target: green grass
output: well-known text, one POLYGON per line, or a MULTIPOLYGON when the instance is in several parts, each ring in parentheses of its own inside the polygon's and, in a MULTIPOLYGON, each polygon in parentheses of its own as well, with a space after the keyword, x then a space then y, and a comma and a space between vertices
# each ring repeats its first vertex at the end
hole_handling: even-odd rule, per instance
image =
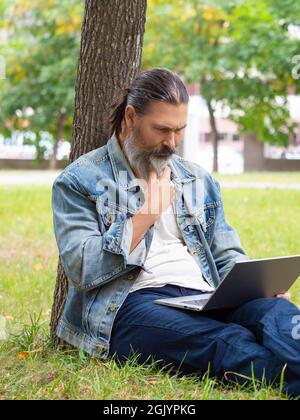
POLYGON ((293 183, 300 184, 300 171, 290 172, 272 172, 267 171, 263 172, 250 171, 240 174, 219 174, 213 173, 214 178, 221 181, 249 182, 278 183, 293 183))
MULTIPOLYGON (((251 387, 226 387, 207 376, 200 380, 195 376, 181 377, 160 369, 154 364, 149 366, 141 365, 134 359, 122 367, 114 360, 100 361, 75 349, 71 351, 54 350, 48 338, 50 315, 58 255, 53 232, 51 205, 51 186, 35 186, 6 187, 2 186, 0 190, 1 201, 0 206, 0 316, 5 318, 9 339, 0 341, 0 399, 198 399, 280 399, 285 397, 277 390, 254 383, 251 387)), ((300 238, 300 191, 239 189, 224 189, 223 194, 228 222, 237 228, 244 248, 252 258, 257 258, 299 253, 300 238)), ((292 298, 295 303, 300 304, 300 284, 299 279, 292 289, 292 298)))

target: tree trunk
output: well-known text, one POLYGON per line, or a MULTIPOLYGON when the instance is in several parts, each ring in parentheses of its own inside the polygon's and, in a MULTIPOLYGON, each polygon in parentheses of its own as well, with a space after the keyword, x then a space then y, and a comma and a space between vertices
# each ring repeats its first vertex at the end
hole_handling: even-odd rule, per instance
POLYGON ((57 123, 57 129, 55 141, 53 145, 53 152, 50 160, 49 169, 56 169, 57 165, 57 154, 59 142, 61 141, 63 134, 65 124, 67 116, 66 112, 62 111, 59 115, 57 123))
MULTIPOLYGON (((81 155, 105 144, 108 139, 107 113, 112 102, 122 87, 130 84, 136 76, 140 69, 142 48, 146 15, 146 0, 86 0, 82 29, 75 98, 75 107, 72 130, 72 140, 70 156, 70 163, 81 155)), ((64 343, 56 335, 56 329, 63 310, 68 288, 67 280, 59 261, 51 319, 51 337, 56 345, 64 343)))
POLYGON ((218 172, 218 133, 216 125, 216 121, 215 117, 214 110, 211 104, 211 101, 207 101, 207 104, 210 118, 211 134, 212 141, 213 147, 213 172, 218 172))

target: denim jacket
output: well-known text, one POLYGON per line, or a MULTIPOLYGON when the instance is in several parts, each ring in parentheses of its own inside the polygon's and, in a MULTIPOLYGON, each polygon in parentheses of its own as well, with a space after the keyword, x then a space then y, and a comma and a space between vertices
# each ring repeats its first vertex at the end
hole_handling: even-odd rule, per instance
MULTIPOLYGON (((66 167, 53 183, 52 198, 54 229, 61 262, 68 280, 69 286, 67 297, 57 331, 57 335, 72 345, 100 358, 106 358, 109 353, 110 338, 115 317, 139 273, 144 267, 153 236, 153 224, 148 230, 145 236, 131 254, 130 249, 133 231, 132 217, 144 203, 144 197, 142 180, 135 177, 115 135, 113 135, 105 146, 96 149, 83 155, 66 167)), ((219 183, 201 167, 174 154, 170 159, 171 177, 175 187, 175 197, 172 203, 177 222, 188 250, 200 267, 203 277, 211 286, 216 287, 221 282, 236 260, 249 259, 242 247, 236 231, 226 222, 219 183)))

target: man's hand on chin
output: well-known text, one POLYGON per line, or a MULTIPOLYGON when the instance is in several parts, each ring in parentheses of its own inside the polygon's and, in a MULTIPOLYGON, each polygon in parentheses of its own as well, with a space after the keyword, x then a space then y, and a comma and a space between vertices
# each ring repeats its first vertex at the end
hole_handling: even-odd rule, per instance
POLYGON ((284 298, 288 300, 291 300, 291 294, 287 292, 283 293, 282 293, 275 295, 275 297, 280 298, 284 298))

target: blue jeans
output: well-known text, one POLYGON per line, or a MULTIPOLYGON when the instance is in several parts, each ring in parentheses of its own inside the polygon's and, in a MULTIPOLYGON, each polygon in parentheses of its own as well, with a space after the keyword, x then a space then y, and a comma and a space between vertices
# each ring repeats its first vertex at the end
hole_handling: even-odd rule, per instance
POLYGON ((270 298, 256 299, 235 309, 199 312, 155 304, 153 300, 165 297, 176 297, 202 293, 198 290, 171 285, 157 288, 155 287, 144 288, 128 294, 115 319, 111 335, 110 356, 116 355, 121 362, 133 355, 139 355, 138 362, 142 363, 156 359, 158 366, 166 366, 180 374, 198 373, 201 377, 208 369, 212 376, 222 379, 225 383, 234 382, 242 384, 254 377, 259 380, 264 379, 267 384, 278 384, 282 370, 285 366, 284 376, 285 382, 283 390, 292 396, 300 396, 300 339, 291 333, 295 325, 293 319, 299 319, 300 311, 294 304, 282 298, 270 298))

